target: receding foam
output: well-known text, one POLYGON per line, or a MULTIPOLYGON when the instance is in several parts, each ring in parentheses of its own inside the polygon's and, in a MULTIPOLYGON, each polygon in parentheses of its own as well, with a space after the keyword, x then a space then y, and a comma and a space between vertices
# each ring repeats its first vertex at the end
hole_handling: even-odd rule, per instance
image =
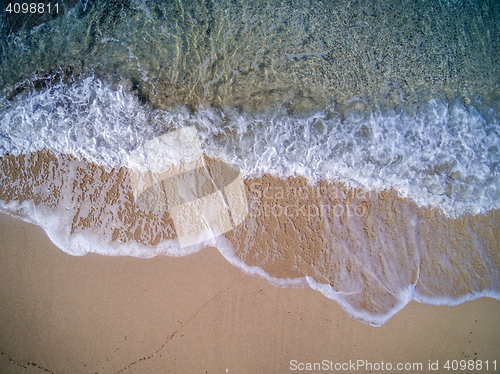
MULTIPOLYGON (((500 175, 498 171, 500 155, 500 125, 495 112, 485 108, 485 115, 472 105, 467 107, 458 101, 450 103, 442 99, 433 99, 420 105, 420 109, 412 114, 401 112, 345 113, 342 118, 333 107, 308 115, 290 115, 278 109, 272 114, 241 113, 231 109, 200 108, 195 114, 189 114, 186 108, 177 108, 168 112, 151 110, 139 104, 136 98, 122 87, 115 90, 98 79, 91 77, 70 86, 62 84, 23 97, 11 103, 3 99, 0 115, 0 155, 11 154, 16 155, 46 149, 83 158, 109 168, 127 166, 136 161, 138 170, 146 167, 134 154, 139 146, 166 132, 195 125, 202 140, 205 152, 225 162, 237 164, 244 177, 261 176, 267 173, 284 178, 291 176, 303 176, 312 182, 323 180, 338 181, 377 190, 395 188, 403 196, 410 197, 422 206, 437 206, 447 215, 455 216, 468 212, 476 214, 500 207, 500 175)), ((173 145, 157 154, 158 159, 175 158, 178 150, 173 145)), ((153 157, 147 167, 155 168, 153 157)))
POLYGON ((500 198, 498 169, 499 129, 496 115, 485 115, 474 107, 435 99, 423 104, 420 110, 411 115, 405 112, 337 113, 332 108, 306 115, 291 115, 277 109, 273 114, 241 113, 232 109, 199 108, 193 115, 183 106, 167 112, 148 109, 123 87, 115 90, 98 79, 90 78, 71 86, 63 84, 10 101, 2 100, 0 115, 0 150, 5 169, 0 176, 6 198, 1 202, 0 209, 43 227, 54 244, 73 256, 89 253, 150 257, 162 254, 173 256, 188 255, 214 244, 228 261, 249 274, 262 276, 275 286, 310 287, 339 303, 353 317, 375 325, 383 324, 412 299, 432 304, 453 304, 485 295, 498 298, 499 266, 495 267, 494 239, 500 198), (299 189, 298 175, 312 182, 306 189, 335 191, 350 187, 341 197, 314 192, 283 203, 283 192, 286 188, 299 189), (213 168, 208 171, 203 153, 236 166, 228 184, 218 181, 213 168), (280 192, 261 191, 260 199, 245 188, 244 178, 265 177, 261 186, 290 182, 280 192), (181 220, 196 215, 208 230, 184 235, 181 220), (275 265, 288 256, 295 256, 283 276, 275 265), (376 191, 372 198, 349 193, 363 189, 376 191), (211 194, 203 192, 205 184, 217 191, 214 199, 201 200, 211 194), (142 206, 137 199, 149 190, 142 206), (251 200, 242 202, 248 192, 251 200))

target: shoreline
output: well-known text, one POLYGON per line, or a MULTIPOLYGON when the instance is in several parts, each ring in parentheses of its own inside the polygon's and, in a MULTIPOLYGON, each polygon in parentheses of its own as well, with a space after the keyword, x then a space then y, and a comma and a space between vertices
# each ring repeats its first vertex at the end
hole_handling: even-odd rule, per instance
MULTIPOLYGON (((411 199, 403 198, 394 190, 375 192, 324 181, 313 187, 303 178, 289 178, 285 180, 267 176, 241 181, 241 186, 228 192, 229 200, 248 205, 248 215, 241 214, 239 223, 224 221, 226 234, 212 242, 229 262, 245 273, 257 274, 277 285, 307 284, 338 304, 352 317, 374 325, 383 325, 413 298, 434 304, 482 295, 496 295, 500 268, 500 253, 497 246, 500 241, 500 211, 492 210, 486 215, 468 215, 455 219, 444 216, 439 210, 417 206, 411 199)), ((2 158, 3 184, 7 187, 0 194, 0 199, 6 203, 32 201, 22 209, 25 215, 45 229, 52 240, 66 253, 79 256, 89 253, 147 258, 161 255, 185 256, 197 252, 208 243, 179 248, 178 239, 185 221, 190 231, 202 222, 198 217, 206 217, 203 208, 183 203, 171 211, 163 209, 143 210, 134 202, 132 174, 124 168, 107 171, 97 165, 62 155, 41 152, 22 156, 2 158), (193 206, 184 211, 179 208, 193 206)), ((209 168, 215 173, 222 164, 213 159, 208 159, 209 168)), ((235 176, 221 173, 219 183, 224 184, 235 176)))
MULTIPOLYGON (((445 360, 498 360, 500 353, 500 329, 495 318, 500 312, 500 301, 484 298, 452 307, 423 305, 413 301, 381 327, 374 327, 355 320, 346 314, 337 304, 310 289, 276 288, 263 279, 246 275, 230 264, 212 247, 186 257, 157 256, 151 259, 103 256, 91 254, 81 257, 67 255, 52 244, 41 228, 1 214, 0 219, 0 234, 5 239, 1 252, 2 322, 0 367, 7 373, 27 372, 21 364, 29 365, 31 372, 39 372, 38 366, 54 373, 77 372, 100 373, 181 372, 187 370, 194 372, 285 372, 290 370, 290 361, 306 362, 365 360, 372 363, 421 362, 426 365, 437 360, 444 365, 445 360)), ((441 367, 437 372, 448 372, 441 367)))
POLYGON ((381 2, 238 2, 187 1, 81 2, 68 0, 60 4, 10 4, 0 18, 1 41, 0 78, 0 312, 0 374, 255 373, 318 372, 500 372, 500 102, 500 38, 500 2, 381 2))

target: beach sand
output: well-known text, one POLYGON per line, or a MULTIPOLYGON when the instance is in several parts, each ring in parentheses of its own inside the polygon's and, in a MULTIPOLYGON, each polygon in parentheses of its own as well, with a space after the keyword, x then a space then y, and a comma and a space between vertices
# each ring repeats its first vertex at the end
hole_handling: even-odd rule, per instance
POLYGON ((429 362, 439 362, 439 369, 433 372, 451 373, 443 367, 447 360, 489 360, 489 372, 493 372, 492 361, 500 365, 500 302, 490 298, 483 298, 456 306, 430 306, 411 302, 383 326, 374 327, 351 318, 337 304, 312 289, 277 288, 260 278, 244 274, 225 260, 216 249, 208 248, 187 257, 158 256, 150 259, 102 256, 93 254, 80 257, 68 255, 54 246, 41 228, 1 214, 0 223, 1 250, 0 268, 1 305, 0 322, 0 373, 280 373, 291 372, 290 362, 312 363, 326 360, 335 364, 364 359, 372 364, 422 363, 424 372, 428 372, 429 362))

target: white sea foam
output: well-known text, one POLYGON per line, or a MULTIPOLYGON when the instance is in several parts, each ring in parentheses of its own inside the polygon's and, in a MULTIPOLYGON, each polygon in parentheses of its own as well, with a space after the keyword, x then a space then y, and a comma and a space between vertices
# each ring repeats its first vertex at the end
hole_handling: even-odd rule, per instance
POLYGON ((467 212, 477 213, 500 207, 500 125, 494 110, 486 116, 472 105, 467 107, 458 102, 451 104, 438 98, 421 104, 421 109, 412 115, 401 112, 346 113, 343 118, 333 107, 308 115, 289 115, 278 109, 272 115, 242 113, 229 109, 220 110, 201 108, 193 115, 183 107, 168 112, 151 110, 139 103, 135 96, 124 88, 114 90, 108 85, 92 77, 72 86, 60 85, 20 98, 13 102, 2 100, 0 115, 0 155, 26 153, 46 149, 69 154, 109 167, 128 166, 130 153, 142 144, 170 130, 196 125, 207 154, 238 165, 246 177, 269 173, 282 177, 302 175, 314 183, 320 180, 337 180, 374 189, 395 188, 403 196, 412 198, 421 206, 439 206, 446 214, 454 216, 467 212))
POLYGON ((483 296, 488 296, 500 298, 499 294, 492 291, 476 294, 466 295, 458 300, 447 297, 439 297, 431 298, 413 294, 413 287, 409 286, 400 293, 397 297, 398 302, 391 308, 389 313, 373 313, 353 307, 349 301, 349 294, 337 291, 330 285, 317 282, 313 277, 287 278, 278 278, 270 275, 260 267, 248 265, 235 255, 234 249, 229 241, 222 236, 185 248, 180 248, 177 239, 166 240, 156 245, 145 245, 135 241, 125 242, 103 241, 102 236, 98 234, 94 235, 90 229, 83 234, 70 233, 73 209, 53 211, 49 209, 35 206, 31 200, 20 203, 13 201, 7 204, 0 201, 0 210, 18 216, 24 220, 42 227, 52 242, 66 253, 75 256, 81 256, 90 253, 119 256, 130 256, 144 258, 150 258, 158 255, 183 256, 195 253, 209 246, 216 247, 227 261, 247 274, 263 278, 275 287, 298 288, 309 287, 320 292, 326 297, 338 303, 352 317, 375 326, 383 325, 413 299, 429 304, 444 305, 454 305, 483 296))
MULTIPOLYGON (((241 113, 232 109, 201 108, 193 115, 184 108, 177 108, 167 112, 149 109, 143 105, 125 88, 115 89, 93 77, 71 86, 60 85, 10 101, 0 100, 0 155, 10 154, 17 155, 46 149, 77 157, 65 164, 64 178, 54 182, 61 196, 56 208, 36 204, 31 201, 0 203, 0 210, 17 215, 44 228, 50 238, 59 248, 72 255, 83 255, 90 252, 108 255, 126 255, 146 258, 158 255, 181 256, 196 252, 209 245, 215 245, 226 259, 246 273, 263 277, 275 286, 298 287, 308 286, 336 301, 353 317, 375 325, 382 325, 412 299, 430 304, 452 305, 482 296, 500 297, 499 293, 489 290, 455 298, 440 295, 430 296, 418 293, 413 285, 406 285, 387 261, 390 276, 382 280, 373 275, 369 280, 396 291, 391 294, 394 305, 382 313, 377 314, 354 307, 349 296, 362 292, 358 286, 364 279, 346 275, 343 287, 353 294, 316 281, 311 277, 279 279, 270 275, 260 267, 248 265, 236 255, 230 241, 223 237, 181 249, 177 239, 161 240, 157 245, 144 245, 135 240, 124 241, 111 239, 120 207, 127 198, 122 190, 115 202, 81 200, 74 197, 98 195, 99 188, 108 192, 116 181, 104 181, 84 192, 73 184, 78 168, 85 168, 84 158, 107 168, 130 166, 135 153, 144 151, 145 143, 175 129, 196 126, 204 150, 208 155, 239 166, 246 178, 270 173, 280 177, 303 176, 314 182, 322 180, 339 180, 345 183, 374 189, 395 188, 401 195, 413 198, 419 204, 440 207, 446 214, 455 215, 468 211, 477 213, 500 207, 499 172, 500 133, 498 120, 493 111, 485 115, 473 106, 436 99, 422 105, 421 110, 412 115, 402 112, 374 113, 349 112, 340 116, 333 106, 312 114, 290 115, 278 109, 272 114, 241 113), (98 214, 101 231, 90 228, 73 231, 73 217, 92 217, 95 205, 107 207, 98 214)), ((167 149, 163 146, 149 150, 160 159, 148 164, 134 163, 135 168, 162 172, 162 157, 177 161, 174 146, 167 149)), ((143 243, 151 242, 164 227, 138 220, 132 230, 143 233, 143 243)), ((33 183, 32 192, 40 194, 45 185, 33 183)), ((370 270, 370 257, 363 261, 359 257, 357 263, 370 270)), ((22 189, 24 181, 19 179, 9 188, 22 189)))
POLYGON ((0 201, 0 211, 11 214, 22 219, 27 222, 37 225, 43 228, 49 238, 55 245, 66 253, 75 256, 82 256, 90 253, 94 253, 102 255, 123 256, 128 256, 144 258, 149 258, 161 255, 165 255, 173 257, 185 256, 197 252, 207 245, 203 244, 180 249, 178 239, 165 240, 156 245, 146 245, 133 241, 124 242, 120 241, 103 240, 102 234, 93 233, 92 230, 87 230, 84 234, 71 232, 71 224, 74 214, 74 206, 68 207, 66 213, 63 207, 55 211, 45 207, 35 206, 32 201, 27 200, 21 203, 14 201, 7 203, 0 201))

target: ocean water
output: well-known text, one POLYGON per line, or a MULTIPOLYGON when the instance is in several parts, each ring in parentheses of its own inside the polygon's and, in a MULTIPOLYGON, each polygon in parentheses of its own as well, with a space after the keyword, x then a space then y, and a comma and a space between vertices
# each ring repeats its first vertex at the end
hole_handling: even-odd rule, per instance
MULTIPOLYGON (((167 2, 143 1, 82 1, 61 6, 60 15, 44 16, 3 12, 0 16, 0 147, 1 210, 42 226, 54 243, 64 251, 77 256, 87 253, 149 257, 157 255, 187 255, 214 244, 231 263, 248 273, 260 275, 279 286, 309 286, 341 304, 350 315, 365 322, 380 326, 412 299, 432 304, 455 304, 481 296, 499 297, 500 285, 500 70, 500 5, 493 1, 357 2, 281 1, 189 1, 167 2), (174 207, 147 211, 134 205, 131 170, 143 167, 134 163, 134 152, 166 133, 194 127, 210 166, 217 160, 232 165, 242 174, 249 213, 245 221, 224 235, 189 247, 178 245, 174 207)), ((152 153, 163 153, 161 143, 152 153)))

